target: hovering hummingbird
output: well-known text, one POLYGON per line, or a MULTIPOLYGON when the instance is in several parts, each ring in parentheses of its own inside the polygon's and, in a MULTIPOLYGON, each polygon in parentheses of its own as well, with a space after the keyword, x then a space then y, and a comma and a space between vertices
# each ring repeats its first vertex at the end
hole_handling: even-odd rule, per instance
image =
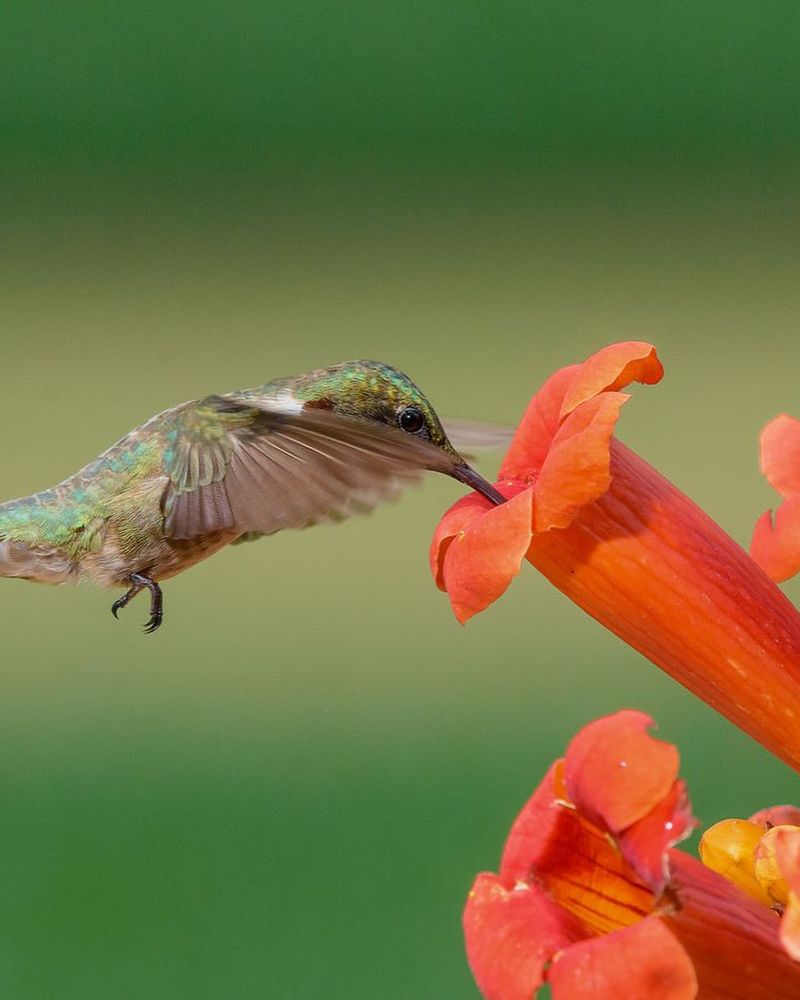
MULTIPOLYGON (((367 511, 428 470, 444 473, 476 490, 497 505, 505 499, 470 466, 454 446, 426 397, 408 377, 385 363, 357 360, 270 382, 257 388, 206 397, 170 408, 136 428, 76 474, 51 489, 0 505, 0 575, 56 584, 89 579, 99 585, 128 588, 111 606, 114 616, 145 588, 150 592, 150 616, 144 631, 153 633, 163 621, 162 582, 230 544, 367 511)), ((451 431, 459 447, 500 443, 507 435, 504 429, 462 423, 451 431)))

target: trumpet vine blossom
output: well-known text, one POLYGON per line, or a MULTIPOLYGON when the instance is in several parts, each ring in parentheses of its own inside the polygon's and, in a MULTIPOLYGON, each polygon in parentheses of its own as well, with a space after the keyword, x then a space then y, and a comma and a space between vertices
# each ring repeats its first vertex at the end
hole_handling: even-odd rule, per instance
POLYGON ((694 828, 686 787, 678 776, 679 758, 675 748, 648 735, 651 719, 638 712, 624 711, 589 724, 573 739, 564 757, 553 764, 511 828, 497 874, 483 872, 475 881, 463 915, 469 964, 485 1000, 529 1000, 547 982, 555 1000, 609 1000, 623 995, 630 1000, 692 1000, 696 997, 762 1000, 800 996, 800 967, 781 949, 779 916, 728 880, 673 846, 694 828))
POLYGON ((459 500, 442 518, 431 545, 431 568, 438 586, 448 592, 455 615, 463 623, 501 596, 526 559, 576 604, 793 767, 800 770, 800 615, 771 579, 710 517, 642 458, 613 437, 621 407, 631 398, 623 390, 633 382, 655 384, 664 373, 654 347, 645 342, 623 342, 604 348, 582 363, 557 370, 533 397, 514 436, 495 485, 508 502, 496 507, 476 493, 459 500))

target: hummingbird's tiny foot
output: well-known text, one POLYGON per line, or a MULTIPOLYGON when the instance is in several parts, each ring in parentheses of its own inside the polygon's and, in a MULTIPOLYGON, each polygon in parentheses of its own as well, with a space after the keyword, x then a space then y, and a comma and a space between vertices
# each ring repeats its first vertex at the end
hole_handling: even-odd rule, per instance
POLYGON ((122 609, 127 606, 131 599, 137 595, 142 590, 142 585, 138 584, 134 584, 127 592, 113 603, 111 610, 113 616, 118 620, 118 612, 122 609))
POLYGON ((135 588, 141 589, 145 587, 150 591, 151 599, 149 620, 144 626, 144 633, 150 634, 156 631, 163 622, 163 595, 160 587, 156 581, 144 574, 134 573, 130 578, 135 588))
POLYGON ((126 606, 132 598, 146 588, 150 591, 151 599, 149 620, 144 626, 145 633, 149 634, 159 628, 163 620, 163 595, 158 583, 144 574, 134 573, 129 578, 132 585, 126 593, 114 602, 111 609, 113 616, 118 620, 118 612, 126 606))
POLYGON ((159 628, 163 620, 163 611, 160 606, 153 610, 151 604, 151 616, 147 623, 143 627, 145 634, 151 634, 159 628))

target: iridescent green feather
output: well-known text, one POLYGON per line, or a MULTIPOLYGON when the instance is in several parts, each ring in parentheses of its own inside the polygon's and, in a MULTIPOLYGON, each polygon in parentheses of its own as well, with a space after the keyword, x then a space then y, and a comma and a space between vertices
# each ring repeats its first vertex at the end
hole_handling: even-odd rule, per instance
POLYGON ((415 405, 424 415, 434 444, 440 446, 446 442, 446 435, 435 412, 425 396, 406 374, 384 363, 370 360, 357 360, 309 372, 292 378, 275 380, 257 388, 231 394, 243 399, 277 398, 288 390, 296 400, 318 407, 332 409, 344 416, 393 423, 396 412, 402 406, 415 405))
POLYGON ((257 409, 243 408, 241 404, 223 396, 211 396, 177 409, 165 418, 162 434, 164 444, 163 469, 173 483, 173 489, 167 499, 165 514, 169 512, 171 500, 178 494, 186 493, 222 480, 225 476, 232 449, 230 433, 244 429, 255 420, 259 413, 257 409))
POLYGON ((143 428, 126 436, 87 466, 57 486, 31 496, 0 505, 0 539, 7 539, 38 547, 51 547, 75 556, 94 550, 98 543, 98 532, 110 512, 115 496, 160 472, 161 448, 157 436, 143 433, 143 428))

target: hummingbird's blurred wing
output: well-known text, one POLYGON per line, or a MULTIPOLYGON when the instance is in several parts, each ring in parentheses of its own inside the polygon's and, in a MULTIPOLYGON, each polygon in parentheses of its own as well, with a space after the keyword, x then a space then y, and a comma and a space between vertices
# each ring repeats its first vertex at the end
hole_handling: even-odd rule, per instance
POLYGON ((309 526, 324 520, 341 520, 352 514, 368 511, 380 502, 394 497, 404 485, 419 479, 426 468, 446 469, 448 457, 430 443, 395 429, 322 411, 267 409, 246 398, 210 397, 183 410, 173 431, 174 448, 167 470, 171 478, 164 498, 165 530, 169 538, 186 539, 220 530, 269 534, 283 529, 309 526))
POLYGON ((515 430, 512 426, 501 424, 447 419, 443 421, 443 426, 449 440, 456 450, 463 453, 467 453, 473 450, 488 450, 507 446, 510 442, 515 430))

